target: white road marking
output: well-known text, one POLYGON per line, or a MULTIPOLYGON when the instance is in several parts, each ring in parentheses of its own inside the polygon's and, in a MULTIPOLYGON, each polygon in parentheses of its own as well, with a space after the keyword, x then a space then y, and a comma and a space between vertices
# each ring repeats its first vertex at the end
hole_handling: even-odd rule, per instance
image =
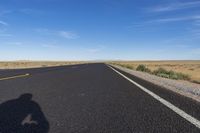
POLYGON ((0 78, 0 81, 5 80, 7 80, 17 78, 26 77, 31 75, 29 73, 25 73, 27 74, 13 76, 10 77, 0 78))
POLYGON ((114 71, 129 81, 135 85, 148 94, 152 96, 152 97, 160 102, 176 113, 180 116, 188 121, 192 124, 199 128, 200 128, 200 121, 188 114, 184 111, 180 109, 174 105, 162 98, 149 90, 137 83, 124 75, 110 66, 107 67, 109 67, 114 71))

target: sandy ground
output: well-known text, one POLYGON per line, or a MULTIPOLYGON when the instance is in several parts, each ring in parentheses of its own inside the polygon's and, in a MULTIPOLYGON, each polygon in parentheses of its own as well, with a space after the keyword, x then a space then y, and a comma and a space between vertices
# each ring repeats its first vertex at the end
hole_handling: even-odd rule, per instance
POLYGON ((119 65, 132 67, 133 70, 137 68, 138 65, 143 64, 147 66, 148 68, 152 70, 152 71, 161 67, 166 69, 168 70, 172 70, 176 72, 179 72, 190 75, 191 76, 191 80, 195 81, 200 83, 200 60, 196 61, 119 61, 111 62, 119 65))
POLYGON ((14 69, 29 68, 47 67, 54 66, 70 65, 76 64, 80 64, 85 63, 87 62, 79 61, 13 61, 11 62, 0 62, 0 69, 14 69))

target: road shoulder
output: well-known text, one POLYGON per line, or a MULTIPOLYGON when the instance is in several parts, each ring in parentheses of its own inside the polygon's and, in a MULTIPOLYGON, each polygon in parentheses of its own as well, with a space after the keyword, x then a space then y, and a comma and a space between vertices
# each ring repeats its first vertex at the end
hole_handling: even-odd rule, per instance
POLYGON ((192 99, 198 102, 200 102, 200 85, 194 83, 186 82, 188 81, 183 81, 167 79, 155 76, 156 75, 151 75, 147 73, 137 71, 126 68, 116 65, 110 65, 113 67, 125 72, 142 79, 143 80, 150 82, 156 85, 161 87, 161 88, 170 90, 181 95, 192 99))

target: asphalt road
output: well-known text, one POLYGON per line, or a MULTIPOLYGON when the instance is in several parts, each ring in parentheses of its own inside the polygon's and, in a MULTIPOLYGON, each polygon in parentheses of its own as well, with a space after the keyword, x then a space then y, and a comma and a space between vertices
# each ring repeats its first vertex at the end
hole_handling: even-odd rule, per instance
MULTIPOLYGON (((104 64, 97 63, 95 64, 88 64, 47 68, 15 70, 10 70, 0 71, 0 133, 23 133, 27 132, 45 133, 49 132, 50 133, 200 133, 200 129, 190 122, 139 88, 104 64), (28 74, 30 75, 7 79, 2 78, 28 74)), ((138 78, 118 70, 129 78, 133 80, 187 113, 198 120, 200 120, 200 104, 188 98, 179 95, 142 80, 138 78)))

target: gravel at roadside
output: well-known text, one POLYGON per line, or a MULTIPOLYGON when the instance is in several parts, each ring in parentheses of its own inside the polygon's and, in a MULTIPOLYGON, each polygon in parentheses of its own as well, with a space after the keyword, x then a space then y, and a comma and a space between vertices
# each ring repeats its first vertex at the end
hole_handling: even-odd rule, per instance
POLYGON ((199 102, 200 102, 200 84, 197 84, 186 81, 176 80, 169 79, 163 78, 157 76, 142 72, 129 69, 119 66, 115 65, 111 65, 121 70, 131 74, 140 78, 147 81, 151 82, 156 85, 161 86, 167 89, 169 89, 175 92, 180 94, 191 98, 199 102))

